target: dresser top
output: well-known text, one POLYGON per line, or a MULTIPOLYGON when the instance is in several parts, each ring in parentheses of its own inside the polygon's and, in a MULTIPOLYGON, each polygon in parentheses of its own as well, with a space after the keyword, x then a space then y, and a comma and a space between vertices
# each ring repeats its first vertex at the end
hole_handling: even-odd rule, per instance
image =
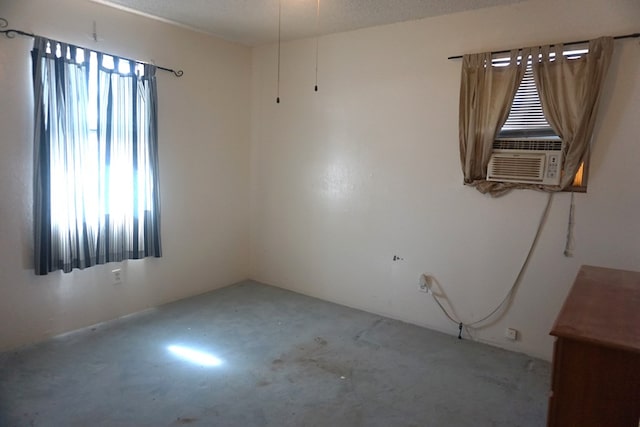
POLYGON ((554 336, 590 342, 604 346, 618 348, 640 353, 640 272, 627 271, 591 266, 582 266, 577 275, 572 288, 558 316, 551 332, 554 336))

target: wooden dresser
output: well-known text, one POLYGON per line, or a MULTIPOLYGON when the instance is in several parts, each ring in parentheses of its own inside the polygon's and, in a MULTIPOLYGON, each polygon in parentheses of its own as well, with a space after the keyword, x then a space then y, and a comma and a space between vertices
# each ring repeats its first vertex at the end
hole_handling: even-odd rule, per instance
POLYGON ((553 360, 552 389, 549 401, 548 426, 579 427, 597 426, 602 427, 638 427, 640 422, 640 272, 635 272, 588 266, 582 266, 550 334, 556 337, 553 360))

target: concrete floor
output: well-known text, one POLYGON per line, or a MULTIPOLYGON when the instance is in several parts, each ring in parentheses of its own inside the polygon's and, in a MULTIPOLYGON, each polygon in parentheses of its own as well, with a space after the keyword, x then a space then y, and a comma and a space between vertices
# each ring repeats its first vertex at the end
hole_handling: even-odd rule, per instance
POLYGON ((541 426, 545 423, 550 371, 546 362, 455 337, 248 281, 216 291, 65 335, 37 345, 0 354, 0 426, 168 426, 191 425, 214 426, 444 426, 541 426), (195 363, 188 360, 194 351, 205 352, 205 359, 195 363))

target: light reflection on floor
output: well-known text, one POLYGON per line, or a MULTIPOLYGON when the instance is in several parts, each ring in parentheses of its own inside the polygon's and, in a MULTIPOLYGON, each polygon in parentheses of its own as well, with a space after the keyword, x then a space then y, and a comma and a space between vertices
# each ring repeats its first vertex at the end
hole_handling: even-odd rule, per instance
POLYGON ((223 361, 217 357, 209 353, 183 346, 175 345, 171 345, 166 348, 171 352, 182 359, 201 366, 208 367, 214 367, 222 365, 223 361))

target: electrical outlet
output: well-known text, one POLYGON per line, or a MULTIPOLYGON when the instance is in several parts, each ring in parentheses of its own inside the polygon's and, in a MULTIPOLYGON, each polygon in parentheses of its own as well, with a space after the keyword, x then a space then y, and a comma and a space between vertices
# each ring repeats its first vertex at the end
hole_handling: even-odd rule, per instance
POLYGON ((431 288, 431 276, 424 274, 420 276, 419 285, 419 290, 420 292, 424 292, 430 294, 432 293, 431 288))
POLYGON ((505 337, 509 340, 516 341, 518 338, 518 332, 516 329, 512 328, 507 328, 505 332, 505 337))
POLYGON ((119 267, 118 269, 113 269, 112 272, 112 284, 116 285, 122 283, 122 271, 119 267))

